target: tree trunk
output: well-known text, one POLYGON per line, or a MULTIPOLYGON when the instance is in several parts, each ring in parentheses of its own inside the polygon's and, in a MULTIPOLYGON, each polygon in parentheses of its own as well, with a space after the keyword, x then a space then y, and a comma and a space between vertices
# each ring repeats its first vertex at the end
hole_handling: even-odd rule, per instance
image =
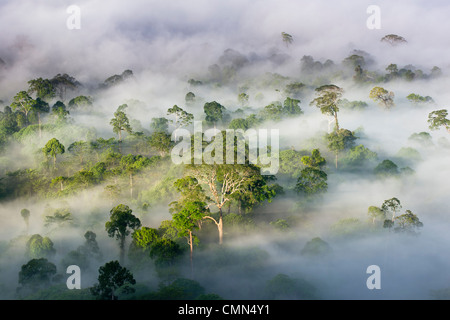
POLYGON ((38 112, 38 121, 39 135, 39 139, 40 139, 42 138, 41 125, 40 112, 38 112))
POLYGON ((120 256, 119 261, 120 259, 120 263, 123 267, 124 264, 125 252, 125 236, 122 236, 120 239, 120 256))
POLYGON ((133 176, 131 172, 129 176, 130 178, 130 196, 132 200, 133 197, 133 176))
POLYGON ((339 126, 337 114, 335 111, 334 115, 335 121, 335 126, 336 132, 337 134, 340 128, 339 127, 339 126))
POLYGON ((338 168, 338 153, 336 150, 335 157, 335 165, 337 171, 338 168))
POLYGON ((190 254, 190 259, 191 275, 192 280, 193 278, 193 273, 194 275, 193 266, 193 246, 192 231, 189 231, 189 238, 190 254))
POLYGON ((219 208, 219 220, 218 224, 219 240, 219 244, 222 245, 223 243, 223 221, 222 208, 219 208))
POLYGON ((56 168, 56 155, 54 155, 53 158, 53 164, 55 170, 56 168))

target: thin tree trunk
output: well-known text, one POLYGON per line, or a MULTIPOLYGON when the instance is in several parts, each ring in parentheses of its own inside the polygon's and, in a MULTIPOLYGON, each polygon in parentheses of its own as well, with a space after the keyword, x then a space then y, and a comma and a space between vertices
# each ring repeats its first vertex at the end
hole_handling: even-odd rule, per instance
POLYGON ((218 224, 219 240, 219 244, 222 245, 223 243, 223 221, 222 208, 219 208, 219 220, 218 224))
POLYGON ((130 196, 132 200, 133 197, 133 176, 131 172, 129 176, 130 178, 130 196))
POLYGON ((190 259, 191 275, 192 280, 193 278, 194 271, 193 268, 193 246, 192 231, 189 231, 189 237, 190 253, 190 259))
POLYGON ((120 263, 123 267, 124 263, 124 261, 125 253, 124 255, 125 251, 124 253, 125 245, 125 238, 123 235, 120 240, 120 263))
POLYGON ((335 166, 337 170, 338 168, 338 152, 336 152, 335 155, 335 166))
POLYGON ((38 112, 38 121, 39 135, 39 139, 43 138, 42 137, 41 127, 40 112, 38 112))

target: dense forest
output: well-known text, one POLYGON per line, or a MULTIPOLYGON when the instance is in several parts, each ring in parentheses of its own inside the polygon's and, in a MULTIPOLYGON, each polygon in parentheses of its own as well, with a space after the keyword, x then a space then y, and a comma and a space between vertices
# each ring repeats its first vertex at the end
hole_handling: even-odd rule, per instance
MULTIPOLYGON (((374 40, 375 53, 384 51, 381 61, 374 53, 354 47, 340 57, 317 57, 295 49, 301 39, 294 31, 280 30, 270 51, 237 49, 231 45, 208 56, 207 65, 169 73, 126 65, 111 74, 89 76, 89 70, 67 73, 64 67, 54 66, 54 73, 34 71, 32 77, 15 77, 14 85, 4 85, 0 93, 0 299, 136 299, 160 300, 197 299, 444 299, 450 298, 450 260, 443 254, 448 251, 450 120, 447 104, 448 67, 428 60, 411 64, 387 59, 408 48, 414 39, 388 33, 374 40), (366 269, 373 264, 381 268, 381 290, 368 290, 366 269), (267 140, 267 145, 251 143, 248 135, 266 130, 276 131, 278 141, 267 140), (190 151, 182 164, 176 161, 181 140, 203 154, 197 162, 190 151), (74 266, 81 276, 80 288, 68 288, 74 266), (244 161, 224 162, 214 160, 238 156, 237 144, 243 145, 244 161), (274 162, 275 172, 266 173, 265 151, 274 162), (197 125, 204 130, 194 134, 197 125), (230 139, 226 132, 236 132, 230 139)), ((21 62, 7 57, 1 60, 0 80, 5 84, 21 62)), ((19 37, 22 50, 28 50, 28 40, 19 37)))

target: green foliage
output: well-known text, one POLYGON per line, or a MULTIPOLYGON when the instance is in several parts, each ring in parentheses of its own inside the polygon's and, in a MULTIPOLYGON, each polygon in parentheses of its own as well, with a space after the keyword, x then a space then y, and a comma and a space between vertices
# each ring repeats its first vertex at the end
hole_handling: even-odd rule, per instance
POLYGON ((373 224, 375 224, 375 221, 379 220, 380 221, 384 221, 386 217, 386 212, 382 209, 376 206, 370 206, 368 209, 368 215, 370 219, 371 219, 373 224))
POLYGON ((114 112, 114 116, 115 117, 110 120, 110 124, 113 128, 113 132, 117 134, 118 134, 119 140, 120 141, 122 141, 122 131, 124 131, 128 133, 132 133, 132 129, 130 125, 129 120, 127 116, 123 110, 128 106, 125 104, 120 106, 119 106, 115 113, 114 112))
POLYGON ((386 159, 387 160, 384 160, 380 163, 374 168, 374 174, 380 177, 383 177, 396 176, 400 173, 398 167, 395 163, 390 160, 386 159))
POLYGON ((311 153, 311 156, 302 156, 301 161, 305 166, 314 168, 319 169, 326 165, 326 160, 321 155, 319 149, 313 149, 311 153))
POLYGON ((425 96, 425 97, 422 96, 417 94, 411 93, 406 97, 409 101, 415 105, 429 103, 434 103, 433 99, 429 96, 425 96))
POLYGON ((282 219, 278 219, 275 221, 270 222, 270 226, 271 225, 276 229, 282 231, 284 231, 290 228, 290 226, 288 222, 286 220, 282 219))
POLYGON ((187 300, 202 299, 210 297, 213 301, 213 298, 220 299, 220 296, 214 295, 204 295, 205 290, 197 281, 183 278, 179 278, 174 280, 174 281, 167 285, 160 285, 159 290, 153 293, 146 295, 142 298, 152 300, 187 300))
POLYGON ((377 154, 369 149, 362 145, 358 145, 351 148, 350 149, 343 160, 344 164, 344 166, 349 167, 360 167, 377 159, 377 154))
POLYGON ((56 251, 53 246, 53 242, 47 237, 43 237, 38 234, 33 234, 29 239, 26 244, 26 254, 29 258, 33 259, 44 258, 50 258, 54 256, 56 251))
POLYGON ((55 138, 51 138, 46 144, 43 148, 42 150, 44 154, 44 155, 53 157, 53 162, 55 168, 56 165, 56 156, 59 154, 63 154, 65 151, 65 147, 55 138))
POLYGON ((294 189, 299 193, 309 196, 326 192, 328 187, 327 180, 327 174, 322 170, 311 167, 307 167, 301 171, 300 175, 297 180, 297 183, 294 189))
POLYGON ((395 96, 393 92, 389 92, 389 91, 381 87, 375 87, 369 92, 369 97, 376 102, 377 102, 383 107, 387 109, 388 109, 392 108, 395 104, 394 103, 394 98, 395 96))
POLYGON ((445 128, 449 133, 450 131, 450 121, 447 117, 449 112, 445 109, 440 109, 442 110, 437 110, 432 112, 428 115, 428 119, 429 127, 432 130, 438 130, 441 126, 445 128))
POLYGON ((204 108, 204 112, 206 116, 205 119, 206 123, 210 125, 214 125, 219 123, 219 124, 227 121, 228 120, 228 116, 226 113, 226 108, 217 102, 215 101, 211 101, 213 102, 209 102, 205 103, 204 108))
POLYGON ((396 227, 394 227, 394 231, 397 232, 403 232, 411 234, 416 234, 416 229, 422 228, 423 224, 416 215, 411 212, 410 210, 406 210, 405 214, 403 214, 395 218, 395 223, 396 227))
POLYGON ((356 218, 343 218, 338 221, 330 227, 332 234, 339 237, 352 237, 359 236, 363 234, 366 228, 364 224, 362 224, 360 220, 356 218))
POLYGON ((153 118, 151 119, 150 128, 155 132, 160 132, 167 133, 168 131, 168 125, 169 121, 168 119, 163 117, 158 117, 160 118, 153 118))
POLYGON ((279 169, 278 174, 284 174, 288 175, 293 178, 297 178, 300 174, 300 173, 303 168, 302 161, 301 159, 306 155, 306 151, 298 151, 292 149, 288 150, 281 150, 279 153, 279 169))
POLYGON ((57 270, 55 265, 44 258, 32 259, 22 266, 19 273, 19 277, 18 282, 25 288, 29 288, 35 290, 41 287, 46 287, 50 285, 52 278, 56 273, 57 270))
POLYGON ((162 157, 166 155, 170 152, 172 145, 173 147, 173 143, 171 140, 171 136, 168 134, 161 131, 156 131, 149 136, 148 142, 151 147, 159 153, 162 157))
POLYGON ((331 252, 331 248, 328 243, 323 240, 319 237, 315 237, 306 243, 302 250, 301 249, 301 254, 307 256, 320 256, 328 254, 331 252))
POLYGON ((56 93, 55 89, 51 81, 48 79, 37 78, 37 79, 30 80, 28 81, 29 87, 28 93, 31 94, 35 92, 36 93, 36 97, 47 101, 55 97, 56 93))
POLYGON ((236 118, 230 121, 228 128, 231 129, 235 129, 233 130, 241 129, 244 131, 245 131, 249 128, 249 124, 247 119, 240 118, 236 118))
POLYGON ((92 295, 94 296, 99 300, 118 300, 117 291, 120 287, 120 291, 129 293, 134 292, 135 289, 131 286, 137 283, 134 278, 132 273, 126 268, 121 266, 118 261, 111 261, 103 265, 99 269, 98 283, 93 286, 90 290, 92 295))
POLYGON ((341 99, 339 102, 339 108, 341 108, 347 110, 356 111, 360 111, 365 110, 368 106, 368 104, 366 102, 362 101, 350 101, 347 99, 341 99))
POLYGON ((292 278, 285 274, 278 274, 268 281, 264 290, 264 294, 266 299, 273 300, 308 300, 317 298, 317 289, 307 281, 303 279, 292 278))
POLYGON ((163 267, 172 266, 177 260, 183 252, 180 246, 175 242, 169 239, 163 238, 156 241, 152 246, 150 252, 150 258, 154 259, 156 267, 163 267))
POLYGON ((110 210, 110 220, 106 222, 105 227, 109 237, 116 237, 117 240, 119 240, 120 252, 120 261, 123 262, 124 260, 124 248, 126 236, 130 234, 130 230, 135 230, 141 226, 140 220, 132 214, 132 210, 128 206, 120 204, 110 210))
POLYGON ((69 101, 68 106, 71 109, 80 109, 89 108, 93 105, 91 97, 81 95, 74 98, 69 101))

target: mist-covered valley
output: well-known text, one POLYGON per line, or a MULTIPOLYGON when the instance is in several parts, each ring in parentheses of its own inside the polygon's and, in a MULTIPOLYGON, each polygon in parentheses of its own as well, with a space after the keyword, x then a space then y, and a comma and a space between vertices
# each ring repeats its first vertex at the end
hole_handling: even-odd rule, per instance
MULTIPOLYGON (((369 28, 366 21, 371 15, 368 1, 332 3, 324 1, 194 1, 187 2, 135 1, 130 3, 78 1, 73 12, 57 1, 5 2, 0 3, 0 26, 10 31, 1 35, 0 62, 0 299, 136 299, 140 300, 219 299, 325 299, 450 299, 449 216, 450 179, 449 52, 445 13, 450 8, 444 0, 421 3, 379 1, 380 28, 369 28), (232 143, 245 142, 245 163, 194 163, 195 151, 179 165, 173 150, 183 142, 195 149, 197 126, 202 126, 200 150, 212 157, 228 154, 226 130, 237 132, 277 132, 277 141, 266 140, 275 173, 264 174, 263 145, 251 145, 250 138, 237 134, 232 143), (78 278, 69 278, 68 266, 79 266, 78 278), (258 163, 251 163, 252 146, 259 153, 258 163), (212 143, 204 137, 214 129, 218 134, 212 143), (368 272, 369 266, 379 266, 378 275, 368 272), (70 288, 80 280, 79 288, 70 288)), ((232 147, 233 160, 238 151, 232 147)))

